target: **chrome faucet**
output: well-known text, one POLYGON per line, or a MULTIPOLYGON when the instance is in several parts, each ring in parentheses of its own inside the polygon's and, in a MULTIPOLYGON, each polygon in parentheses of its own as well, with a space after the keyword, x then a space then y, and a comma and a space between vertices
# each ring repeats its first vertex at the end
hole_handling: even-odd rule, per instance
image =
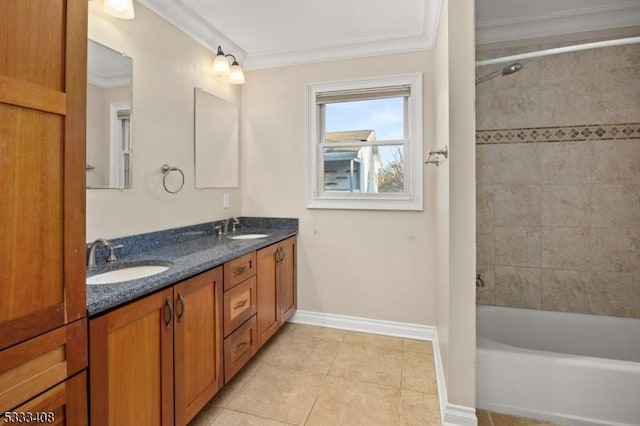
POLYGON ((237 228, 237 226, 240 222, 239 219, 232 217, 233 218, 229 218, 224 221, 223 234, 227 234, 229 231, 229 226, 230 222, 232 224, 232 228, 231 232, 236 232, 237 228))
POLYGON ((87 258, 87 267, 92 268, 96 267, 95 255, 96 247, 100 244, 109 249, 109 254, 107 259, 107 263, 111 263, 117 261, 115 250, 124 246, 120 245, 115 245, 109 241, 103 238, 98 238, 89 246, 89 250, 87 258))

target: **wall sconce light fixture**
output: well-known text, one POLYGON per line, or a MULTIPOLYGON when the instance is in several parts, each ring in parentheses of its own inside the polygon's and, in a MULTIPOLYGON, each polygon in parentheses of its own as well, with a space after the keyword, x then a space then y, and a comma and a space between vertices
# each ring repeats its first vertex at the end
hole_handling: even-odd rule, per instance
POLYGON ((121 19, 129 20, 134 18, 135 16, 134 8, 132 0, 104 0, 103 4, 103 8, 104 12, 114 17, 121 19))
POLYGON ((241 67, 237 61, 234 55, 230 54, 225 55, 220 46, 218 46, 218 51, 213 63, 213 71, 215 75, 221 77, 228 76, 230 84, 241 84, 245 83, 244 73, 241 67), (234 59, 230 65, 228 57, 234 59))

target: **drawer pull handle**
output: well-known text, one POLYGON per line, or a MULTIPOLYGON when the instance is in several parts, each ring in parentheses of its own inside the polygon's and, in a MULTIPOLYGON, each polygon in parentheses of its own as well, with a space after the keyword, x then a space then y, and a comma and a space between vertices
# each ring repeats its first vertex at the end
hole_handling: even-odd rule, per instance
POLYGON ((247 265, 240 267, 236 268, 235 273, 236 276, 241 274, 247 271, 248 267, 249 266, 245 266, 247 265))
POLYGON ((182 320, 185 313, 186 307, 185 300, 182 294, 182 293, 179 292, 178 295, 178 299, 180 303, 181 307, 181 309, 177 316, 177 321, 179 324, 182 320))
POLYGON ((248 343, 249 342, 245 341, 237 345, 234 351, 234 354, 239 354, 237 353, 241 352, 247 347, 248 343))
POLYGON ((165 328, 168 330, 170 326, 173 319, 174 312, 172 303, 170 299, 166 297, 165 302, 166 306, 168 309, 168 318, 166 318, 165 323, 165 328))
POLYGON ((247 304, 248 300, 249 299, 245 299, 237 303, 236 304, 233 309, 235 310, 239 309, 243 307, 247 304))

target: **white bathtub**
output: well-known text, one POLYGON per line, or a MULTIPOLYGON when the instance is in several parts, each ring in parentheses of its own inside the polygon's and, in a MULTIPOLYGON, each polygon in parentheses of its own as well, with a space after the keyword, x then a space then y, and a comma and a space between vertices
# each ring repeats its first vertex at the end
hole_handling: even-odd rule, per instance
POLYGON ((480 409, 553 421, 569 425, 603 425, 640 426, 640 319, 634 319, 477 305, 477 405, 480 409))

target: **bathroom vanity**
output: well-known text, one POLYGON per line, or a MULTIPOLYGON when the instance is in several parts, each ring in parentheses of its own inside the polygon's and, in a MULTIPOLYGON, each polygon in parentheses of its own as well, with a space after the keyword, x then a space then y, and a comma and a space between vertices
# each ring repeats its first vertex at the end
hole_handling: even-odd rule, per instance
MULTIPOLYGON (((275 227, 271 224, 241 228, 238 232, 223 235, 190 229, 182 231, 191 238, 121 258, 121 265, 137 264, 154 261, 171 265, 167 271, 145 278, 119 283, 88 286, 87 293, 89 320, 89 384, 91 425, 137 424, 142 415, 149 424, 186 425, 214 395, 255 355, 258 350, 282 325, 296 309, 296 244, 297 220, 294 226, 275 227), (265 237, 241 239, 249 234, 261 234, 265 237)), ((114 267, 102 265, 95 274, 114 267)), ((240 221, 252 224, 251 218, 240 221)))

